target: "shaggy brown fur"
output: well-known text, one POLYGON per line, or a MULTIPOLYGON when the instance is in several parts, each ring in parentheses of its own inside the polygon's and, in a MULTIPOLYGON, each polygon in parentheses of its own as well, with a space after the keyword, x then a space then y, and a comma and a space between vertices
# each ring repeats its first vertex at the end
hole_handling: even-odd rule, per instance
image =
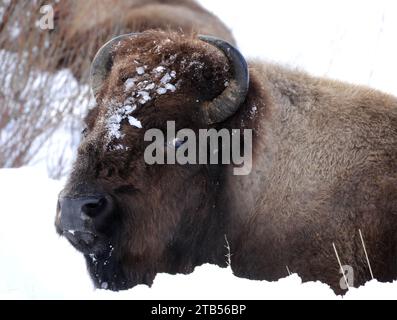
MULTIPOLYGON (((339 267, 332 244, 336 245, 342 264, 354 267, 354 286, 360 286, 371 278, 359 236, 359 228, 363 234, 375 278, 381 281, 397 279, 397 99, 369 88, 313 77, 301 72, 256 61, 250 63, 251 82, 247 99, 234 116, 223 123, 217 124, 217 128, 252 128, 254 132, 254 160, 252 173, 247 176, 233 176, 232 166, 204 165, 146 165, 143 159, 145 130, 152 128, 164 129, 166 120, 175 120, 178 128, 198 130, 197 111, 204 101, 211 100, 223 91, 225 80, 230 78, 227 60, 217 49, 190 36, 167 32, 150 31, 125 41, 115 48, 113 67, 98 99, 98 105, 87 117, 88 132, 79 149, 79 155, 63 196, 73 197, 99 190, 108 192, 118 204, 114 214, 117 225, 109 238, 115 250, 107 267, 100 263, 95 264, 87 257, 87 262, 97 286, 106 281, 114 291, 142 283, 151 284, 157 272, 188 273, 196 266, 208 262, 226 266, 225 235, 231 247, 231 266, 236 275, 253 279, 275 280, 287 276, 287 267, 306 281, 319 280, 330 285, 336 292, 341 293, 339 267), (136 66, 145 64, 149 70, 165 63, 167 69, 176 71, 176 92, 156 96, 136 110, 133 115, 142 122, 143 130, 124 123, 121 129, 126 136, 107 145, 105 125, 109 110, 118 101, 123 101, 129 96, 124 91, 124 80, 136 75, 136 66), (129 147, 128 151, 113 150, 111 145, 121 142, 129 147)), ((157 78, 146 75, 144 79, 156 82, 157 78)))
POLYGON ((63 0, 56 7, 56 23, 54 36, 62 36, 62 43, 65 48, 65 56, 59 63, 59 67, 65 66, 73 69, 74 74, 81 76, 80 66, 72 63, 82 55, 91 60, 102 44, 115 36, 126 33, 139 32, 151 29, 155 29, 181 31, 188 34, 193 32, 220 37, 234 44, 234 39, 231 33, 219 19, 199 5, 195 0, 86 0, 82 1, 68 0, 63 0))

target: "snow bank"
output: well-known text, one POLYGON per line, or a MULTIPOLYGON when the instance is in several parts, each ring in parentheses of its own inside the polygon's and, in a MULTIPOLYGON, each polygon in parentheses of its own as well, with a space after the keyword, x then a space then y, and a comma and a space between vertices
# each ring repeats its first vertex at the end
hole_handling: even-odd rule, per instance
MULTIPOLYGON (((63 238, 57 236, 53 225, 56 207, 57 195, 65 181, 55 181, 47 178, 45 171, 31 168, 0 170, 0 219, 1 223, 0 234, 0 299, 202 299, 310 299, 339 299, 327 285, 314 282, 302 284, 300 278, 295 274, 276 282, 252 281, 235 277, 229 269, 222 269, 212 265, 200 266, 192 275, 176 275, 161 274, 156 277, 152 288, 141 285, 127 291, 116 293, 103 290, 95 290, 92 285, 82 256, 63 238)), ((372 281, 362 288, 353 290, 344 298, 395 298, 397 284, 382 284, 372 281)))

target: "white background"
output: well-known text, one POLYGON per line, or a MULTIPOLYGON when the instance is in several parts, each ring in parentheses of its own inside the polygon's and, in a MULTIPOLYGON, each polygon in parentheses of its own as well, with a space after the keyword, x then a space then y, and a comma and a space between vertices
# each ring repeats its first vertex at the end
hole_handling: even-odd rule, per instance
POLYGON ((315 75, 331 77, 359 84, 369 85, 390 93, 397 95, 397 40, 397 2, 392 0, 316 0, 247 0, 243 1, 229 0, 201 0, 200 3, 220 17, 232 29, 241 50, 248 57, 256 57, 304 69, 315 75))

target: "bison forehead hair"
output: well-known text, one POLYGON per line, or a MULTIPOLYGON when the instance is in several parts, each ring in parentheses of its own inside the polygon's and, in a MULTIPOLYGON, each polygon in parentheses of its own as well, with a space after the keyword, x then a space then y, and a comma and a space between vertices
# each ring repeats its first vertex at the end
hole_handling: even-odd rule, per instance
MULTIPOLYGON (((165 129, 167 119, 175 121, 177 128, 199 129, 200 104, 214 98, 224 91, 231 73, 227 59, 222 52, 193 36, 159 31, 150 31, 122 40, 114 45, 112 51, 112 63, 107 77, 97 95, 97 105, 86 117, 87 130, 78 150, 78 157, 68 182, 59 198, 78 199, 85 195, 106 194, 102 202, 83 204, 94 215, 98 206, 106 206, 108 210, 91 226, 94 244, 87 248, 84 244, 71 242, 85 254, 89 270, 97 286, 116 290, 130 287, 139 283, 150 284, 157 272, 190 272, 195 265, 209 261, 217 249, 214 245, 204 246, 205 241, 223 243, 212 238, 223 235, 222 230, 204 227, 210 225, 221 228, 221 213, 214 210, 215 197, 219 176, 216 168, 203 165, 170 166, 164 165, 148 166, 144 160, 144 131, 151 128, 165 129)), ((58 233, 66 233, 58 227, 58 233)))
POLYGON ((123 150, 122 155, 136 158, 143 153, 143 135, 146 130, 152 128, 164 129, 168 120, 175 121, 178 128, 189 128, 196 129, 203 126, 200 120, 203 103, 210 101, 221 94, 229 84, 231 72, 227 58, 220 50, 200 40, 194 35, 189 36, 182 34, 159 31, 149 31, 138 35, 133 35, 114 44, 111 54, 112 60, 110 69, 100 88, 96 93, 97 105, 86 117, 87 131, 86 143, 80 148, 83 152, 85 145, 102 144, 101 152, 108 158, 115 157, 109 151, 123 150))
POLYGON ((171 101, 175 100, 175 104, 184 104, 195 100, 210 100, 221 93, 224 89, 224 84, 229 77, 229 64, 224 54, 216 48, 198 39, 196 35, 189 35, 159 31, 148 31, 137 35, 133 35, 113 45, 113 67, 105 84, 105 88, 101 92, 100 97, 119 96, 124 99, 124 93, 120 91, 124 85, 121 81, 136 77, 137 70, 143 72, 148 77, 141 77, 146 81, 150 80, 154 81, 158 80, 158 75, 170 70, 174 71, 178 76, 178 94, 171 101))

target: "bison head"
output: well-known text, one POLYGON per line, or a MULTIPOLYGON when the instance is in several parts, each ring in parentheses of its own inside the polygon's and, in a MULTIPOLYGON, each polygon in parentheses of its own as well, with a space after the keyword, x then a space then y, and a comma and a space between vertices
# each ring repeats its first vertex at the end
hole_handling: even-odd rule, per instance
MULTIPOLYGON (((223 239, 227 217, 216 207, 218 191, 221 184, 221 166, 199 165, 148 165, 144 160, 144 152, 148 143, 143 140, 145 131, 152 128, 165 130, 167 121, 175 121, 176 129, 187 128, 194 130, 218 125, 224 122, 236 112, 246 95, 248 84, 248 73, 245 61, 236 49, 223 41, 210 37, 197 37, 159 31, 150 31, 144 33, 121 36, 111 41, 101 48, 92 65, 92 87, 97 103, 85 119, 86 127, 73 169, 65 188, 60 194, 56 222, 57 233, 65 236, 85 256, 89 271, 97 287, 120 290, 142 283, 150 285, 158 272, 185 273, 191 272, 195 266, 206 262, 224 264, 223 239)), ((163 153, 172 152, 170 145, 165 143, 163 153)))

